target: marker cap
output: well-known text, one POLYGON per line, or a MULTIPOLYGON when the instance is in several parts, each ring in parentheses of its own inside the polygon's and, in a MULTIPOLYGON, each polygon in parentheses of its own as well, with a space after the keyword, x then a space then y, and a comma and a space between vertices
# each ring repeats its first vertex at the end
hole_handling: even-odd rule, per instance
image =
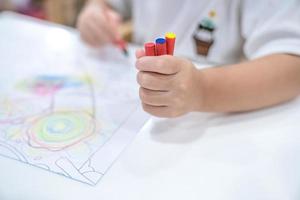
POLYGON ((148 42, 150 43, 146 43, 144 44, 145 52, 146 56, 155 56, 156 54, 155 44, 152 42, 148 42))
POLYGON ((175 44, 176 38, 176 34, 171 32, 168 32, 168 34, 167 32, 165 36, 166 40, 166 44, 167 52, 168 55, 172 55, 174 54, 175 44))
POLYGON ((167 53, 166 40, 163 38, 157 38, 156 41, 156 55, 158 56, 162 55, 166 55, 167 53))

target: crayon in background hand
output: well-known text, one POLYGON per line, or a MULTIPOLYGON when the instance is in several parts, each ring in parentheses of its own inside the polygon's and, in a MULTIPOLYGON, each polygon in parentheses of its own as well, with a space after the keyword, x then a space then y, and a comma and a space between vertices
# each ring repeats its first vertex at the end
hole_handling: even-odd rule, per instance
POLYGON ((127 48, 127 43, 123 40, 122 39, 114 41, 114 43, 117 47, 118 46, 119 49, 121 49, 124 55, 127 56, 129 55, 127 48))

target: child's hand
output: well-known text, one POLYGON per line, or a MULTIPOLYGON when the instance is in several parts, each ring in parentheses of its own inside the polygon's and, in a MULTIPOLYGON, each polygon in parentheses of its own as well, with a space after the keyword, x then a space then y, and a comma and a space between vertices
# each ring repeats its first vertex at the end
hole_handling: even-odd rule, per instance
POLYGON ((117 40, 121 37, 118 32, 118 28, 121 22, 121 18, 119 14, 109 8, 103 3, 99 2, 92 2, 87 5, 79 16, 77 26, 81 34, 83 40, 90 45, 94 47, 98 47, 104 44, 117 40))
POLYGON ((188 60, 168 55, 151 57, 149 56, 144 56, 144 52, 141 50, 136 52, 137 61, 136 63, 136 67, 139 71, 137 76, 137 80, 140 86, 140 97, 144 110, 153 115, 160 117, 176 117, 192 111, 195 111, 202 106, 204 94, 202 72, 196 69, 192 63, 188 60))

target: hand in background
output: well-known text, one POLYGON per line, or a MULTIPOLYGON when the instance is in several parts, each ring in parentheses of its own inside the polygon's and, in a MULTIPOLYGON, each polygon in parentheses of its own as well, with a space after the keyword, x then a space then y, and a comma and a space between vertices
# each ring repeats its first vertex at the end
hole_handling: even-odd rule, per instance
POLYGON ((77 26, 80 32, 82 39, 88 44, 93 47, 99 47, 103 45, 114 41, 120 39, 120 34, 118 33, 118 29, 121 23, 121 16, 116 12, 103 3, 94 1, 89 3, 88 3, 81 13, 78 19, 77 26))

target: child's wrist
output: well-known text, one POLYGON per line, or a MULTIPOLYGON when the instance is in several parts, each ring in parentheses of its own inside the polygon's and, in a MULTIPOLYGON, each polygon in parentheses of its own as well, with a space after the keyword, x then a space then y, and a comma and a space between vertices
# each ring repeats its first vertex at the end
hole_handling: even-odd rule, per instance
POLYGON ((195 104, 192 111, 199 112, 201 112, 209 110, 209 105, 208 100, 210 95, 209 92, 209 87, 207 73, 206 75, 205 70, 200 70, 195 68, 196 72, 195 70, 196 83, 198 87, 196 87, 194 88, 198 91, 193 92, 195 93, 194 105, 195 104))

